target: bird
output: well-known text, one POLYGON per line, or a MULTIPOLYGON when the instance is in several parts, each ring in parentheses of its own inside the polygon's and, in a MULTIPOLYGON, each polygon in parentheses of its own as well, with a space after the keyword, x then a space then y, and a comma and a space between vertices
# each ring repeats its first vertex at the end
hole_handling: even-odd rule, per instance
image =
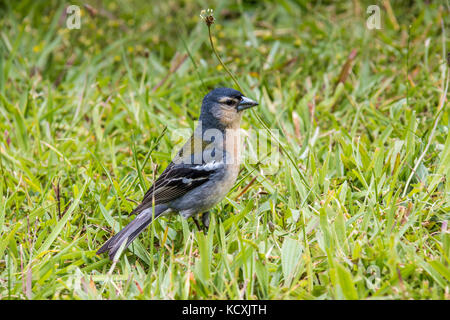
POLYGON ((169 164, 145 194, 142 201, 131 213, 138 216, 110 239, 106 241, 96 254, 108 253, 111 260, 117 259, 116 254, 122 246, 124 251, 138 235, 156 218, 171 213, 177 213, 187 220, 191 216, 200 230, 196 216, 202 213, 202 221, 207 228, 209 221, 209 210, 222 201, 234 184, 238 176, 240 164, 240 147, 239 143, 240 125, 244 110, 257 106, 257 102, 245 96, 239 91, 231 88, 222 87, 214 89, 204 96, 197 125, 192 135, 177 153, 169 164))

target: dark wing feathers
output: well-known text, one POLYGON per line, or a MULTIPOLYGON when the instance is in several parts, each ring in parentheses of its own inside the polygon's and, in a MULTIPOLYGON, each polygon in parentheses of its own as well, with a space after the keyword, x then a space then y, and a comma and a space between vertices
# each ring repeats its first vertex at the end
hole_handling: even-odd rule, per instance
POLYGON ((133 210, 132 214, 136 214, 152 206, 172 201, 182 196, 191 190, 206 182, 217 170, 206 170, 198 169, 198 166, 181 164, 181 165, 170 163, 169 165, 155 182, 149 189, 144 196, 142 203, 133 210))

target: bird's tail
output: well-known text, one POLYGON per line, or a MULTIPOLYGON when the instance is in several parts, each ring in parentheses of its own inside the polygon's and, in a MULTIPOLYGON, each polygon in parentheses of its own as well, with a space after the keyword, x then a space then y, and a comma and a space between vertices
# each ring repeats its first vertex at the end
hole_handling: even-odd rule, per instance
POLYGON ((144 210, 132 221, 124 228, 115 235, 110 239, 98 250, 96 254, 98 255, 107 251, 111 260, 113 260, 117 252, 123 243, 126 241, 124 249, 127 248, 134 239, 152 222, 153 218, 155 219, 164 213, 168 208, 166 205, 156 205, 155 207, 151 207, 144 210))

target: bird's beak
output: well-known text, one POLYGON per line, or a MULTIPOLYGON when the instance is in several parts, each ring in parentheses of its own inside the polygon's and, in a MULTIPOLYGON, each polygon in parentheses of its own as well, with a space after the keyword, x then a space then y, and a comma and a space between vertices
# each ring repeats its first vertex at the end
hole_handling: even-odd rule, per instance
POLYGON ((257 105, 259 104, 255 101, 248 98, 244 96, 241 101, 237 107, 237 111, 241 111, 252 107, 257 105))

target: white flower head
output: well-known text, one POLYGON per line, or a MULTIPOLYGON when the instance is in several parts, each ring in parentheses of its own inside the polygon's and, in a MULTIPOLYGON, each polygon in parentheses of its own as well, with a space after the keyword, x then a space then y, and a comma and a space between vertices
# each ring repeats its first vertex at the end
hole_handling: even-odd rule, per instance
POLYGON ((214 23, 213 10, 214 9, 202 9, 200 15, 201 19, 209 26, 214 23))
POLYGON ((214 15, 213 14, 213 9, 203 9, 204 10, 201 10, 200 16, 204 21, 206 18, 206 17, 214 15))

